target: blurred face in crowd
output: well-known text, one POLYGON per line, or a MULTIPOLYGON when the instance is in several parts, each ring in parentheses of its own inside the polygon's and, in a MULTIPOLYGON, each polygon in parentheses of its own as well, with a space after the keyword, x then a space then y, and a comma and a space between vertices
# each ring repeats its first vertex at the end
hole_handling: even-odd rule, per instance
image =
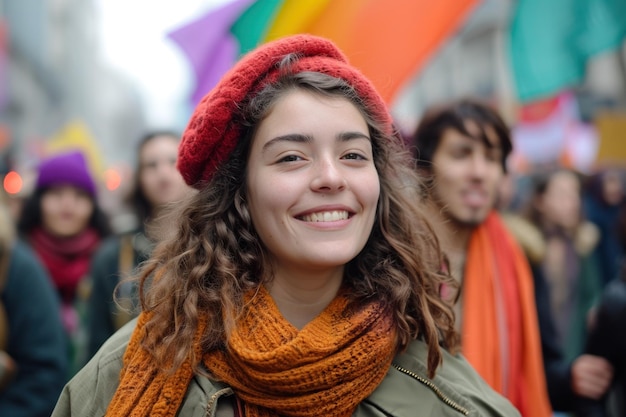
POLYGON ((619 172, 613 171, 609 171, 605 173, 602 179, 602 191, 603 197, 606 203, 610 205, 617 205, 621 203, 624 196, 624 192, 622 180, 620 176, 619 172))
POLYGON ((544 193, 537 198, 536 203, 536 207, 541 214, 544 224, 548 226, 556 226, 568 230, 573 230, 578 224, 580 220, 581 204, 581 194, 580 183, 574 173, 567 171, 561 171, 552 175, 548 182, 544 193))
POLYGON ((89 194, 83 190, 74 186, 68 185, 59 185, 49 188, 42 196, 41 203, 42 223, 43 228, 49 233, 58 237, 69 237, 77 235, 88 227, 90 219, 94 210, 94 204, 89 194))
POLYGON ((260 124, 252 142, 248 163, 247 192, 250 213, 257 232, 274 260, 276 277, 290 270, 338 271, 335 275, 341 278, 344 265, 355 257, 364 247, 373 227, 380 190, 378 174, 374 164, 372 147, 367 123, 357 108, 346 99, 324 97, 300 90, 288 92, 278 100, 269 114, 260 124))
POLYGON ((502 151, 499 140, 494 130, 488 126, 485 128, 488 144, 480 138, 480 128, 472 121, 466 121, 466 128, 472 137, 465 135, 454 129, 445 130, 432 160, 432 171, 434 179, 434 186, 433 193, 434 199, 445 218, 465 227, 474 227, 483 222, 494 205, 504 173, 502 166, 502 151))
POLYGON ((177 156, 178 152, 178 138, 165 135, 161 135, 153 138, 144 144, 140 152, 140 174, 139 181, 146 199, 156 208, 165 204, 181 200, 189 189, 176 167, 177 156))
POLYGON ((517 185, 516 180, 511 173, 505 174, 500 182, 498 189, 497 201, 496 205, 498 210, 508 210, 512 204, 515 198, 517 185))

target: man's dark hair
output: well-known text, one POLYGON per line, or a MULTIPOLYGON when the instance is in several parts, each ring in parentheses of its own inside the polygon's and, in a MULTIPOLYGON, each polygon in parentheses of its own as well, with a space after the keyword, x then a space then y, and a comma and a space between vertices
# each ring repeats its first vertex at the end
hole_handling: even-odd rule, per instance
POLYGON ((491 127, 497 135, 502 151, 502 167, 506 173, 506 160, 512 149, 512 143, 509 129, 497 112, 490 106, 480 101, 473 99, 462 99, 442 105, 433 107, 426 111, 412 138, 412 146, 418 168, 430 171, 433 157, 446 130, 453 129, 464 135, 482 140, 488 148, 492 146, 486 134, 486 128, 491 127), (475 122, 480 131, 479 135, 472 135, 467 129, 465 124, 468 120, 475 122))

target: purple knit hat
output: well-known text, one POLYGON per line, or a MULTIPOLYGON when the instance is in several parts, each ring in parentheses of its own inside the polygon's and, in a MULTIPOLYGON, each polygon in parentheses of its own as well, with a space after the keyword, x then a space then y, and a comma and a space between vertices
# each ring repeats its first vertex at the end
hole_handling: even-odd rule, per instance
POLYGON ((89 171, 85 157, 80 151, 72 151, 66 153, 55 155, 44 160, 40 163, 38 170, 38 175, 35 188, 39 189, 46 188, 55 185, 71 185, 86 191, 92 196, 96 196, 96 188, 95 183, 89 171))

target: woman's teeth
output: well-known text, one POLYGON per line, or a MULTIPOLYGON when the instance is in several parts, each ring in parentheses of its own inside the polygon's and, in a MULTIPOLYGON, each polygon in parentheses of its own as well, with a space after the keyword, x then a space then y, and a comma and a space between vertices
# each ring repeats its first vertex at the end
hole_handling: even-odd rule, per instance
POLYGON ((343 220, 348 219, 348 211, 330 211, 328 212, 322 212, 305 215, 301 217, 302 220, 308 222, 329 222, 343 220))

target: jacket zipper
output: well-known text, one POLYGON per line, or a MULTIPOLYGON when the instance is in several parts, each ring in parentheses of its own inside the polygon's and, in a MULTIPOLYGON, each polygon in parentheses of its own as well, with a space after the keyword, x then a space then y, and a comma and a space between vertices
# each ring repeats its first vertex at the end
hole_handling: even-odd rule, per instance
POLYGON ((447 405, 452 408, 466 416, 468 416, 470 412, 465 408, 452 400, 443 393, 434 383, 429 380, 414 373, 394 363, 392 366, 399 371, 415 379, 419 382, 425 385, 433 391, 437 396, 441 400, 447 405))
POLYGON ((225 394, 231 394, 233 390, 229 387, 227 387, 219 390, 210 397, 208 402, 205 417, 210 417, 214 416, 213 409, 218 398, 225 394))

